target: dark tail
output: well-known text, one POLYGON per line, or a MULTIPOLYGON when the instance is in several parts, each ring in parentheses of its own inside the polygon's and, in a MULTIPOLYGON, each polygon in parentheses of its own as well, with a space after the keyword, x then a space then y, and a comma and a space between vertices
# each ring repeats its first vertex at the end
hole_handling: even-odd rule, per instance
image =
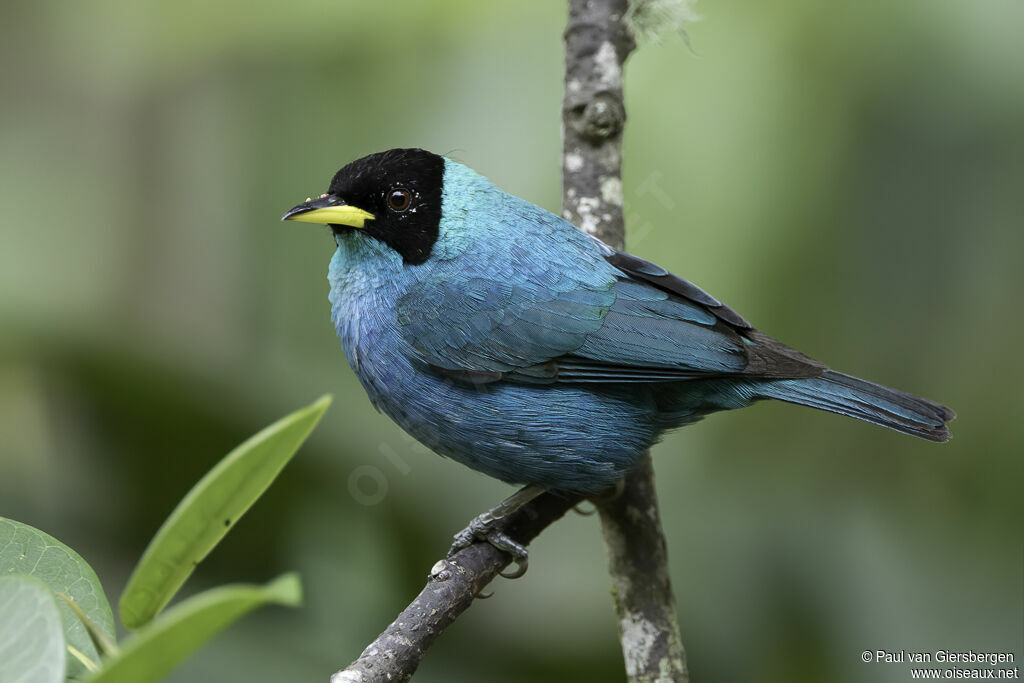
POLYGON ((919 397, 827 369, 820 377, 769 381, 757 386, 755 390, 759 396, 811 407, 852 417, 935 442, 946 442, 951 436, 946 424, 956 417, 955 413, 949 408, 919 397))

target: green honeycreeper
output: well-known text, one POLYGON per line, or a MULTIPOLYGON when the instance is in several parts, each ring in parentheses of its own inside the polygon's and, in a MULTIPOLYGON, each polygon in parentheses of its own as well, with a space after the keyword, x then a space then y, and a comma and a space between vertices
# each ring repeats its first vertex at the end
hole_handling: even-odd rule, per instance
POLYGON ((289 210, 283 219, 329 225, 337 245, 328 273, 333 320, 348 360, 374 405, 427 447, 488 475, 538 491, 549 488, 591 493, 611 487, 666 430, 695 422, 711 412, 744 407, 759 399, 774 399, 838 413, 936 442, 948 441, 952 410, 928 400, 843 374, 756 330, 741 316, 698 287, 656 265, 602 243, 560 217, 505 192, 464 165, 421 149, 394 149, 355 160, 336 173, 326 193, 289 210))

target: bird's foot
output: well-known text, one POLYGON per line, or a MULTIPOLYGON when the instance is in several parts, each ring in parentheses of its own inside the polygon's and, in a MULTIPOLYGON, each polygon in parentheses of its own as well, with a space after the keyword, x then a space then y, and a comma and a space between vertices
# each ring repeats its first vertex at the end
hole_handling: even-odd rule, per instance
POLYGON ((489 511, 473 519, 467 527, 456 534, 452 545, 448 553, 449 557, 478 541, 483 541, 512 556, 517 568, 509 572, 502 572, 501 576, 508 578, 517 578, 525 574, 528 566, 528 551, 523 545, 515 541, 502 531, 501 526, 505 518, 494 518, 489 511))
POLYGON ((448 558, 478 541, 483 541, 512 556, 516 568, 509 572, 502 572, 501 576, 512 579, 521 577, 528 569, 528 552, 524 546, 511 538, 502 529, 507 518, 528 502, 544 491, 542 487, 526 486, 490 510, 474 518, 467 527, 456 534, 452 545, 448 553, 448 558))

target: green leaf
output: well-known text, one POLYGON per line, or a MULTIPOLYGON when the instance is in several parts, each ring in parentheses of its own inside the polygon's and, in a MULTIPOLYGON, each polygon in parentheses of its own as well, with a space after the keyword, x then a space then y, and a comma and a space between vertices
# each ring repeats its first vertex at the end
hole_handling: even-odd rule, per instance
MULTIPOLYGON (((0 517, 0 577, 16 573, 34 576, 45 583, 54 592, 63 593, 72 599, 112 641, 115 636, 113 614, 96 574, 84 559, 73 550, 51 536, 27 524, 0 517)), ((85 627, 65 602, 58 601, 57 606, 63 625, 65 642, 93 661, 99 661, 99 656, 85 627)), ((72 657, 67 659, 67 676, 72 679, 84 676, 88 671, 80 661, 72 657)))
POLYGON ((87 683, 146 683, 160 680, 197 649, 234 621, 258 606, 270 603, 295 606, 301 603, 301 584, 296 574, 285 574, 264 586, 246 585, 232 585, 215 588, 186 599, 128 638, 123 644, 118 655, 104 660, 103 670, 87 680, 87 683))
POLYGON ((24 573, 0 577, 0 681, 7 683, 61 683, 65 676, 65 643, 61 616, 52 591, 43 581, 24 573))
POLYGON ((331 397, 327 395, 267 427, 237 447, 204 476, 182 500, 161 527, 142 556, 121 597, 119 608, 122 621, 127 628, 137 628, 149 622, 174 596, 201 560, 205 558, 238 519, 269 486, 309 435, 331 402, 331 397))

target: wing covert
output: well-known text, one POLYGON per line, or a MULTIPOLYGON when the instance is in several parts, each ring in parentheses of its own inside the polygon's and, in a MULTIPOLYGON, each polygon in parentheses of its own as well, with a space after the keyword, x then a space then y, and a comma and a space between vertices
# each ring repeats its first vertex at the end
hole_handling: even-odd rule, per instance
POLYGON ((403 338, 420 361, 449 376, 477 384, 502 380, 536 383, 567 382, 660 382, 724 376, 800 377, 820 375, 823 365, 753 329, 743 318, 696 286, 647 261, 613 249, 573 229, 567 241, 576 249, 551 250, 538 243, 532 251, 519 243, 488 259, 479 258, 479 267, 469 272, 452 266, 411 287, 397 303, 397 316, 403 338))

